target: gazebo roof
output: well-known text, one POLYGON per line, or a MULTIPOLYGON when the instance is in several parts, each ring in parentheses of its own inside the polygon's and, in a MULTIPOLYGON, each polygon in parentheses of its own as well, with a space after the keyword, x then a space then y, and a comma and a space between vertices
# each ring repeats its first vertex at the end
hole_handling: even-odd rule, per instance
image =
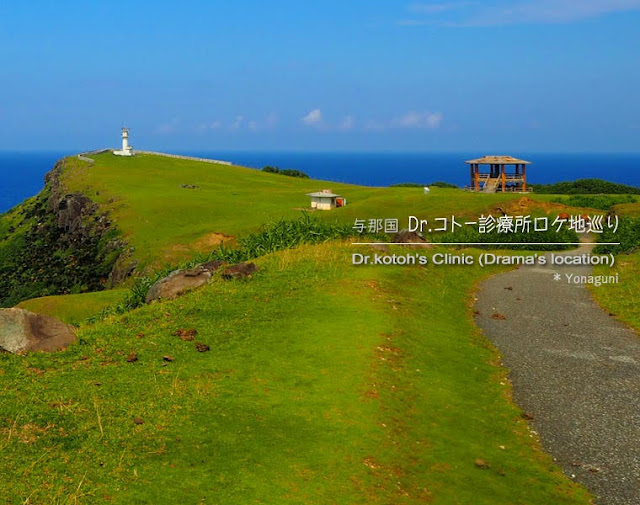
POLYGON ((532 163, 525 160, 518 159, 511 156, 497 155, 490 155, 480 158, 466 161, 465 163, 470 164, 475 164, 482 165, 487 164, 510 165, 522 164, 527 165, 532 163))

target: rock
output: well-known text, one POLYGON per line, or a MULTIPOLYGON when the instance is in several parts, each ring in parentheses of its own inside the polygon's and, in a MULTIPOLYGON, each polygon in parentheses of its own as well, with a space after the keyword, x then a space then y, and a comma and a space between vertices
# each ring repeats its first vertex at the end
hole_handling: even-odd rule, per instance
POLYGON ((141 425, 144 424, 144 420, 142 418, 136 417, 138 418, 134 418, 133 422, 137 425, 141 425))
POLYGON ((236 265, 225 268, 222 273, 222 277, 226 280, 245 278, 250 276, 259 269, 254 263, 241 263, 236 265))
POLYGON ((173 362, 174 360, 174 358, 173 357, 169 355, 166 355, 162 357, 165 362, 173 362))
POLYGON ((212 274, 227 263, 217 260, 212 260, 189 269, 183 270, 177 270, 173 272, 166 277, 156 282, 149 290, 146 297, 146 303, 161 299, 167 300, 174 299, 186 292, 206 284, 210 281, 212 274))
POLYGON ((206 352, 210 351, 210 346, 202 343, 197 342, 199 343, 196 343, 196 350, 199 352, 206 352))
MULTIPOLYGON (((409 231, 408 229, 404 229, 395 234, 391 243, 419 244, 428 244, 428 242, 423 236, 416 232, 409 231)), ((427 248, 434 247, 430 244, 427 246, 419 246, 422 248, 426 247, 427 248)))
POLYGON ((138 357, 136 353, 135 352, 131 352, 128 356, 126 361, 130 363, 138 361, 138 357))
POLYGON ((489 469, 490 467, 489 463, 482 459, 479 458, 475 460, 475 466, 481 469, 489 469))
POLYGON ((87 216, 92 215, 96 212, 97 206, 90 198, 80 193, 67 194, 60 198, 56 204, 57 223, 59 227, 64 229, 67 233, 74 233, 83 226, 83 218, 87 216))
MULTIPOLYGON (((213 274, 228 263, 218 260, 213 260, 188 269, 174 271, 166 277, 156 282, 149 290, 146 297, 146 303, 150 303, 155 300, 167 300, 174 299, 186 292, 207 284, 211 279, 213 274)), ((252 263, 243 263, 226 268, 221 276, 226 279, 242 278, 247 277, 257 270, 257 266, 252 263)))
POLYGON ((53 317, 37 314, 18 308, 0 309, 0 348, 12 353, 31 351, 40 351, 49 352, 62 349, 76 341, 76 336, 72 327, 53 317))
POLYGON ((114 241, 113 247, 120 247, 123 251, 115 262, 109 275, 108 281, 110 286, 114 286, 119 284, 132 275, 138 265, 138 261, 132 258, 134 250, 133 247, 125 248, 126 243, 122 242, 114 241))
POLYGON ((193 328, 187 329, 182 328, 178 330, 176 330, 173 334, 174 336, 178 336, 183 341, 192 341, 194 340, 194 336, 197 335, 197 330, 193 328))
POLYGON ((227 263, 223 261, 217 260, 214 260, 201 264, 200 267, 208 271, 213 274, 214 273, 222 267, 227 265, 227 263))
POLYGON ((146 303, 150 303, 155 300, 171 300, 189 291, 204 285, 208 283, 211 278, 211 274, 208 270, 196 268, 186 270, 177 270, 173 272, 166 277, 156 282, 149 290, 146 296, 146 303))

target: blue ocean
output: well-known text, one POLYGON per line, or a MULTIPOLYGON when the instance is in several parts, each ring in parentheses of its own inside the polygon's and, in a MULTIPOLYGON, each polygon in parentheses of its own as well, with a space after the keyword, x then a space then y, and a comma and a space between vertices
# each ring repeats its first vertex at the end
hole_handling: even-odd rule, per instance
MULTIPOLYGON (((463 161, 487 154, 476 152, 448 153, 386 153, 276 152, 226 151, 202 152, 185 151, 175 153, 230 161, 236 164, 258 169, 268 165, 304 171, 314 178, 340 182, 376 186, 386 186, 397 183, 412 182, 426 184, 436 181, 446 181, 462 186, 468 184, 468 169, 463 161)), ((602 178, 615 182, 640 186, 640 154, 563 154, 541 153, 509 153, 517 157, 531 161, 533 165, 528 170, 529 183, 548 183, 581 178, 602 178)), ((55 161, 70 153, 66 152, 0 152, 0 213, 5 211, 27 198, 36 194, 43 186, 43 177, 53 166, 55 161)))

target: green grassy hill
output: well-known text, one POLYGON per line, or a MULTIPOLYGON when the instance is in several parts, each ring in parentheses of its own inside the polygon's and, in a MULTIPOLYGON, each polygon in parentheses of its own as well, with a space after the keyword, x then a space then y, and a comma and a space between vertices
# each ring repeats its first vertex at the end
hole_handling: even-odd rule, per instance
MULTIPOLYGON (((589 495, 563 475, 541 449, 511 399, 505 370, 499 367, 497 354, 475 327, 470 302, 475 284, 494 269, 423 267, 403 268, 351 267, 352 244, 334 242, 282 251, 255 259, 261 270, 249 281, 216 282, 172 302, 158 303, 92 323, 81 321, 122 298, 122 290, 40 298, 22 302, 20 306, 79 324, 78 343, 57 354, 0 355, 1 390, 0 437, 1 502, 11 504, 226 504, 230 503, 299 504, 589 504, 589 495), (193 342, 174 335, 180 329, 196 331, 193 342), (209 346, 208 352, 198 352, 196 342, 209 346)), ((418 188, 372 188, 299 179, 243 168, 147 155, 124 159, 101 153, 93 164, 67 157, 59 180, 67 192, 89 195, 109 217, 146 271, 211 250, 221 236, 238 237, 280 217, 294 217, 310 204, 305 193, 329 187, 347 197, 348 207, 316 214, 324 219, 353 223, 355 218, 471 216, 520 197, 516 195, 484 195, 437 187, 427 196, 418 188)), ((16 224, 21 208, 8 215, 16 224)))
POLYGON ((74 324, 78 325, 110 306, 118 304, 124 297, 128 293, 128 289, 113 289, 109 290, 78 294, 62 295, 55 295, 30 299, 22 302, 15 306, 37 313, 56 317, 70 324, 74 324))
POLYGON ((154 305, 80 329, 78 344, 56 355, 0 356, 1 389, 0 440, 2 444, 0 501, 8 504, 93 503, 320 504, 589 504, 588 494, 563 475, 540 449, 511 400, 505 371, 495 366, 496 356, 474 326, 468 299, 482 271, 468 268, 353 268, 347 261, 352 245, 326 244, 285 251, 259 259, 260 270, 250 282, 218 282, 175 301, 154 305), (196 329, 195 341, 184 341, 173 333, 180 329, 196 329), (210 352, 197 352, 196 341, 210 346, 210 352), (477 467, 476 460, 486 461, 486 468, 477 467))
POLYGON ((65 187, 88 195, 111 214, 128 241, 135 249, 134 255, 143 265, 177 261, 197 251, 209 251, 224 235, 232 237, 255 230, 259 225, 281 217, 293 217, 311 206, 307 194, 327 187, 347 197, 348 206, 329 212, 317 212, 324 218, 352 222, 357 218, 397 218, 405 221, 409 215, 429 215, 436 218, 479 213, 491 204, 516 199, 517 195, 474 194, 454 189, 434 188, 430 195, 424 195, 421 188, 376 188, 289 177, 236 166, 218 165, 154 155, 139 155, 131 158, 119 157, 104 153, 95 156, 95 165, 73 158, 67 158, 62 180, 65 187), (183 185, 195 185, 195 189, 182 188, 183 185))

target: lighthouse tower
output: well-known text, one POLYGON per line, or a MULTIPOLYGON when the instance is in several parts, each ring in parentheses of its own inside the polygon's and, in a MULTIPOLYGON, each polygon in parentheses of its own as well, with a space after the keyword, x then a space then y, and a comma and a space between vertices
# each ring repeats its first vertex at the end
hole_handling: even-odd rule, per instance
POLYGON ((133 156, 133 148, 129 144, 129 129, 123 126, 122 129, 122 150, 114 150, 113 153, 119 156, 133 156))

